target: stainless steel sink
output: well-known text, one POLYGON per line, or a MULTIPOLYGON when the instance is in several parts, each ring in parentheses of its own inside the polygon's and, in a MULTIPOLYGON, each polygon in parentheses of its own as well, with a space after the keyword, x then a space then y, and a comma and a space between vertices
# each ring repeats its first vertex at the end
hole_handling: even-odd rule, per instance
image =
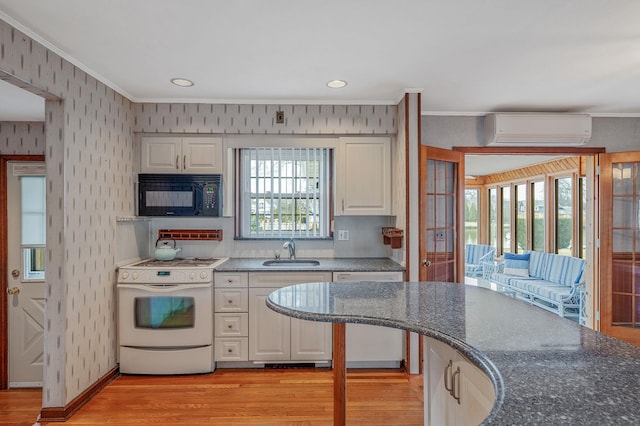
POLYGON ((263 266, 317 266, 321 263, 317 260, 301 259, 277 259, 273 260, 268 260, 263 262, 263 266))

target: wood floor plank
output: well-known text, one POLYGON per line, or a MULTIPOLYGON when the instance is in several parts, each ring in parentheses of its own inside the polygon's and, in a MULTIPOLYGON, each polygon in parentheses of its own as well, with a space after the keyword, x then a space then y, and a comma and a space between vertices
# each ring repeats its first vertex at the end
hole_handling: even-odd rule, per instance
MULTIPOLYGON (((331 369, 267 369, 245 370, 220 369, 211 374, 184 376, 120 376, 110 383, 97 395, 74 415, 65 425, 276 425, 280 426, 333 425, 333 390, 331 369)), ((347 424, 372 426, 381 425, 423 425, 423 385, 421 376, 410 376, 398 371, 349 371, 347 378, 347 424)), ((33 424, 41 406, 41 392, 32 390, 28 395, 22 395, 22 391, 0 391, 0 425, 33 424)))

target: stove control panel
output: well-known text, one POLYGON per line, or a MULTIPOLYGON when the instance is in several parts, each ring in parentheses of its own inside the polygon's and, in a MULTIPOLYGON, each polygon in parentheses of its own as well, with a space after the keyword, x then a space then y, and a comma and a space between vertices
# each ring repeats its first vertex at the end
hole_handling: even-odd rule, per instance
POLYGON ((164 283, 171 284, 198 283, 208 283, 212 282, 213 274, 211 270, 176 268, 158 269, 154 268, 124 269, 121 268, 118 273, 118 283, 143 284, 160 284, 164 283))

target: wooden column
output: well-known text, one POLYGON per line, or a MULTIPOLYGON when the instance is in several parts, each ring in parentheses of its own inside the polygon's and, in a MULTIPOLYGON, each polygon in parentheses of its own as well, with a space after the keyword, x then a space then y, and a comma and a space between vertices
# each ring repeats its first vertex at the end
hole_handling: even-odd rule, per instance
POLYGON ((333 410, 334 426, 344 426, 346 423, 346 359, 345 350, 346 346, 345 341, 345 337, 346 323, 333 323, 333 373, 334 395, 333 410))

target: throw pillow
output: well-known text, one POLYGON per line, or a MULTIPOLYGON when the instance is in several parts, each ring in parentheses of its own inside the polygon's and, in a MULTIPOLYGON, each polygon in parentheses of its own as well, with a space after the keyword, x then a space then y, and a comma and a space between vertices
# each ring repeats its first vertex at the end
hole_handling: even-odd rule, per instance
POLYGON ((504 273, 506 274, 525 277, 529 277, 529 266, 530 254, 528 253, 524 254, 504 253, 504 273))

